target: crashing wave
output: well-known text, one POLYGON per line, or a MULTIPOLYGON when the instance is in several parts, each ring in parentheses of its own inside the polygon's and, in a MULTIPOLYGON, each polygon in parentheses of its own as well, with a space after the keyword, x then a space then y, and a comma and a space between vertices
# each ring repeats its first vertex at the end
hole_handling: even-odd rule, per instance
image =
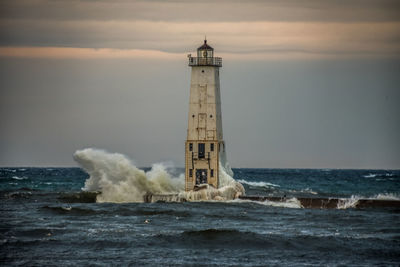
POLYGON ((393 200, 398 201, 400 200, 400 196, 396 194, 392 193, 381 193, 379 194, 378 194, 374 197, 371 199, 386 200, 393 200))
POLYGON ((350 198, 340 199, 338 199, 337 208, 338 209, 344 209, 353 208, 357 207, 358 203, 359 203, 360 197, 356 196, 351 196, 350 198))
POLYGON ((220 160, 220 166, 219 170, 220 188, 215 188, 208 186, 204 190, 184 192, 184 174, 174 177, 168 172, 168 166, 161 163, 153 164, 151 170, 146 172, 137 168, 128 158, 121 154, 115 153, 109 153, 103 150, 89 148, 75 151, 74 158, 90 176, 85 182, 84 191, 100 191, 96 199, 97 202, 113 202, 117 203, 130 202, 143 202, 146 195, 163 195, 167 201, 167 195, 171 195, 171 199, 191 201, 218 200, 225 200, 234 199, 243 194, 244 190, 243 186, 232 178, 233 173, 229 165, 226 161, 223 154, 220 160))

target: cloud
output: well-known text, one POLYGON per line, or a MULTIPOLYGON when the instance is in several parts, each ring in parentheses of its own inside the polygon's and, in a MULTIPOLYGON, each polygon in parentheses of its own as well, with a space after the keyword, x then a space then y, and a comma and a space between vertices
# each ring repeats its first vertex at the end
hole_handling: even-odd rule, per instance
POLYGON ((6 28, 17 28, 18 30, 5 32, 4 36, 8 36, 8 41, 2 41, 1 56, 67 58, 124 58, 173 58, 183 56, 187 53, 194 51, 202 42, 203 34, 207 34, 210 43, 216 50, 216 54, 238 59, 304 58, 361 57, 398 57, 400 53, 400 22, 330 23, 304 22, 268 22, 264 21, 256 22, 229 22, 189 23, 142 21, 60 21, 56 22, 21 20, 17 22, 11 21, 5 21, 6 28))
POLYGON ((160 51, 152 50, 144 50, 132 49, 128 50, 103 48, 103 49, 84 48, 68 47, 0 47, 0 57, 32 58, 66 59, 110 59, 127 58, 166 59, 170 60, 180 58, 185 55, 177 55, 160 51))
POLYGON ((400 21, 400 2, 390 0, 333 0, 329 1, 311 0, 287 0, 283 1, 269 0, 221 0, 217 1, 209 0, 204 1, 192 0, 161 0, 157 1, 135 0, 94 1, 60 0, 55 1, 49 0, 2 0, 0 4, 0 14, 3 19, 21 19, 78 20, 141 20, 187 22, 226 22, 249 21, 298 21, 345 22, 400 21))
POLYGON ((129 57, 170 58, 193 51, 202 41, 203 36, 207 35, 211 44, 215 46, 216 52, 232 58, 264 60, 265 59, 300 58, 365 57, 398 57, 400 48, 400 3, 388 0, 314 1, 310 0, 266 1, 251 0, 247 1, 232 0, 210 1, 182 1, 178 0, 162 1, 128 1, 124 0, 108 1, 21 0, 21 1, 0 1, 0 45, 3 56, 64 58, 68 57, 105 58, 129 57), (47 47, 47 53, 42 49, 32 49, 36 47, 47 47))

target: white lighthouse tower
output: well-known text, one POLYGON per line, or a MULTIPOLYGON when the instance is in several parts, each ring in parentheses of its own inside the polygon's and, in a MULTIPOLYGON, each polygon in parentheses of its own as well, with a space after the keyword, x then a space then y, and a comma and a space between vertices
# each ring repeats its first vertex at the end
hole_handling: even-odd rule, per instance
POLYGON ((222 65, 222 58, 214 57, 214 49, 207 44, 207 40, 204 40, 204 44, 197 49, 197 57, 193 57, 189 54, 189 66, 192 67, 188 121, 187 138, 185 145, 185 190, 189 191, 197 188, 201 185, 207 184, 217 188, 219 187, 219 158, 225 151, 222 129, 219 70, 222 65))

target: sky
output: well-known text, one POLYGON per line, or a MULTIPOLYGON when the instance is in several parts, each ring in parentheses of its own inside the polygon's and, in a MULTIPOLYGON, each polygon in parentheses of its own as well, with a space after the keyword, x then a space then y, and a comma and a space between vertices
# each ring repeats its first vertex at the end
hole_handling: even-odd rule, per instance
POLYGON ((237 0, 206 1, 160 0, 141 1, 69 0, 2 0, 0 4, 0 166, 77 166, 72 157, 75 150, 92 147, 127 155, 138 166, 149 166, 157 162, 170 162, 179 167, 184 167, 184 144, 186 136, 190 82, 190 68, 187 63, 187 54, 194 54, 206 36, 216 55, 223 58, 223 66, 220 71, 223 129, 229 163, 235 168, 343 168, 400 169, 400 2, 385 0, 342 0, 324 1, 288 0, 281 1, 237 0))

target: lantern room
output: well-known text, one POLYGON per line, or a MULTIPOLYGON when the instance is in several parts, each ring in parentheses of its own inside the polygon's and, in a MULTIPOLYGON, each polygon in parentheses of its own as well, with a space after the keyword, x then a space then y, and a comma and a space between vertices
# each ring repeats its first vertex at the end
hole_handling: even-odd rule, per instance
POLYGON ((205 38, 204 43, 204 44, 197 49, 197 57, 200 58, 212 58, 213 56, 213 48, 207 44, 207 40, 205 38))

